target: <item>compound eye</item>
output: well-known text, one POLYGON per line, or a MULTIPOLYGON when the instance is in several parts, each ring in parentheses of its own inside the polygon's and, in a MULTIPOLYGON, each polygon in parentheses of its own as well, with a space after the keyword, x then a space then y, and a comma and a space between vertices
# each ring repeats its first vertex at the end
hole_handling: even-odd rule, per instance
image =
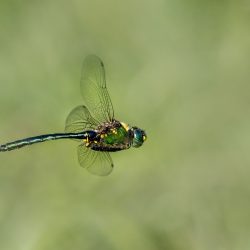
POLYGON ((146 135, 144 131, 140 129, 136 128, 133 130, 134 134, 133 142, 132 146, 135 147, 140 147, 146 139, 146 135))

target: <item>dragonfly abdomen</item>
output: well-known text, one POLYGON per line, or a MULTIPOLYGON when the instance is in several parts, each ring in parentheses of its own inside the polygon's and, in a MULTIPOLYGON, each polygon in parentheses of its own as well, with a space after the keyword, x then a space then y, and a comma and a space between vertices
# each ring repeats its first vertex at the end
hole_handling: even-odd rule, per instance
POLYGON ((85 131, 81 133, 61 133, 49 134, 32 137, 27 138, 11 142, 1 145, 0 146, 0 152, 10 151, 12 150, 21 148, 25 146, 31 145, 37 143, 53 140, 64 139, 84 139, 90 136, 93 136, 94 131, 85 131))

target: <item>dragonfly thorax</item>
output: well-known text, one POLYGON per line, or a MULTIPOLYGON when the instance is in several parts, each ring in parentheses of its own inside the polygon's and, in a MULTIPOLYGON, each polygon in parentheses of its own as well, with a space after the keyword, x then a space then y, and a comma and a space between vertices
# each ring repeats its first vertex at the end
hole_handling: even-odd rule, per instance
POLYGON ((106 122, 97 127, 96 132, 96 136, 92 137, 90 136, 86 145, 87 146, 96 151, 106 151, 113 152, 122 150, 130 148, 132 144, 133 136, 130 129, 128 125, 125 124, 115 120, 111 121, 113 122, 106 122))

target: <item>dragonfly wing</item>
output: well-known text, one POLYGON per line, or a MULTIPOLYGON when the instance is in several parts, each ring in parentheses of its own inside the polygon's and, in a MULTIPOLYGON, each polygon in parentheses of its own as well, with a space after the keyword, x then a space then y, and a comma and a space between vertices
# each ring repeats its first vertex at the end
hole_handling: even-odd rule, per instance
POLYGON ((82 132, 87 129, 95 129, 98 124, 98 123, 91 115, 89 111, 86 106, 78 106, 72 110, 68 116, 66 120, 65 128, 65 132, 68 133, 77 133, 82 132))
POLYGON ((112 104, 106 85, 105 72, 104 65, 100 58, 94 55, 90 55, 86 57, 83 63, 82 69, 81 84, 81 91, 83 98, 94 117, 101 123, 105 121, 111 121, 114 117, 114 112, 112 104))
POLYGON ((94 151, 84 145, 79 145, 78 148, 78 159, 81 166, 87 169, 90 173, 101 176, 105 176, 110 174, 112 172, 113 168, 113 162, 111 157, 109 153, 107 152, 94 151))

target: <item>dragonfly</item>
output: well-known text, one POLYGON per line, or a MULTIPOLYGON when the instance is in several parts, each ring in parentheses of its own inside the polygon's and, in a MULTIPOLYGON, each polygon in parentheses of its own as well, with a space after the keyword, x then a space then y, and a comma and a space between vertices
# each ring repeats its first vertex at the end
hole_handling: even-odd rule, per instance
POLYGON ((65 139, 71 139, 79 141, 79 145, 77 151, 79 164, 93 174, 101 176, 109 175, 112 171, 114 166, 110 153, 128 149, 131 147, 137 148, 143 145, 147 138, 146 131, 135 126, 131 126, 126 123, 118 121, 114 117, 114 109, 107 89, 104 64, 98 56, 94 55, 88 55, 83 62, 80 85, 81 93, 86 105, 81 105, 74 108, 69 114, 66 120, 65 129, 65 133, 59 133, 40 135, 19 140, 0 145, 0 152, 5 152, 21 148, 25 146, 52 140, 65 139))

